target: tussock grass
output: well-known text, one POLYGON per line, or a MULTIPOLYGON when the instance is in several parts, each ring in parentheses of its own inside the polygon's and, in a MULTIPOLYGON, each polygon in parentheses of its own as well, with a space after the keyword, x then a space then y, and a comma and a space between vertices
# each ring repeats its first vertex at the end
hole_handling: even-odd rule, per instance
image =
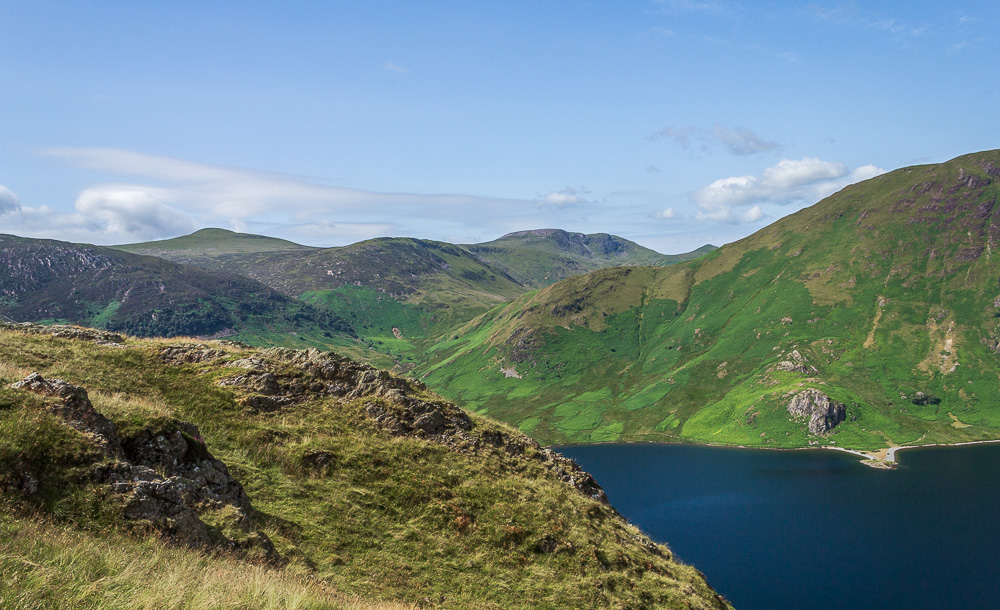
POLYGON ((0 607, 25 610, 41 608, 162 609, 202 608, 284 610, 326 609, 355 610, 405 610, 414 606, 392 603, 367 602, 338 593, 321 582, 303 575, 175 547, 168 547, 156 540, 135 538, 113 533, 97 539, 41 519, 0 517, 0 607))
MULTIPOLYGON (((241 482, 255 507, 254 529, 268 536, 287 563, 285 577, 262 568, 231 574, 191 555, 115 535, 127 526, 109 494, 87 474, 100 459, 87 439, 41 407, 48 401, 28 392, 0 388, 0 468, 16 476, 0 481, 0 500, 59 520, 55 531, 89 540, 91 552, 63 555, 56 552, 63 541, 20 547, 45 533, 7 519, 0 535, 1 569, 16 576, 17 607, 221 607, 225 608, 342 607, 354 602, 311 596, 302 601, 280 583, 287 577, 298 587, 303 573, 346 595, 455 608, 672 607, 724 608, 696 569, 674 561, 666 547, 651 553, 648 540, 608 508, 567 485, 542 463, 529 458, 536 450, 528 446, 524 457, 491 445, 487 434, 510 428, 476 416, 478 443, 466 442, 464 454, 431 440, 392 436, 365 414, 373 396, 355 399, 315 398, 271 412, 253 412, 240 405, 238 391, 215 382, 234 373, 224 362, 172 365, 161 360, 162 341, 130 340, 126 349, 96 345, 87 341, 0 331, 0 360, 85 387, 95 405, 125 431, 160 425, 159 420, 177 418, 197 425, 209 451, 241 482), (40 491, 25 498, 25 472, 38 481, 40 491)), ((228 533, 228 515, 207 511, 201 515, 208 525, 228 533)))
POLYGON ((0 384, 8 384, 22 379, 27 376, 32 372, 31 370, 14 364, 8 361, 0 359, 0 384))
POLYGON ((89 397, 96 409, 106 416, 112 419, 123 419, 127 416, 133 417, 138 416, 145 420, 157 418, 167 418, 172 416, 175 409, 158 397, 146 397, 130 395, 120 392, 105 392, 100 390, 89 393, 89 397))

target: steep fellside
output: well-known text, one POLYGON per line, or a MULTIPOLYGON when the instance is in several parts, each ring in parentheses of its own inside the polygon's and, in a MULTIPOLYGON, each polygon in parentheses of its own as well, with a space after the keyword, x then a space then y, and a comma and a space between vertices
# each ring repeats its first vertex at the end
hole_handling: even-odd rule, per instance
POLYGON ((58 321, 96 326, 111 330, 147 336, 203 335, 236 335, 245 340, 261 339, 278 340, 294 335, 318 337, 321 342, 352 331, 350 326, 336 314, 315 308, 285 296, 255 281, 236 275, 180 265, 158 258, 131 254, 103 247, 0 235, 0 265, 5 271, 0 277, 0 315, 19 321, 58 321))
POLYGON ((991 253, 1000 243, 1000 151, 967 155, 943 164, 906 168, 857 184, 698 260, 665 268, 613 268, 561 282, 487 314, 451 334, 422 371, 430 386, 547 441, 683 440, 764 446, 835 445, 874 450, 895 445, 967 441, 1000 437, 1000 409, 995 404, 1000 387, 1000 266, 991 253))
MULTIPOLYGON (((286 588, 304 575, 344 593, 451 608, 626 607, 727 608, 697 570, 674 561, 668 548, 653 543, 611 509, 600 487, 573 462, 539 445, 520 433, 443 401, 419 384, 327 352, 278 348, 255 350, 228 343, 180 344, 162 340, 137 340, 79 328, 72 336, 52 336, 48 327, 0 327, 0 531, 30 536, 54 528, 75 530, 74 549, 82 537, 112 556, 134 552, 136 565, 146 565, 138 539, 148 533, 175 545, 214 552, 225 574, 235 573, 231 559, 266 563, 286 588), (121 544, 120 530, 133 532, 133 542, 121 544), (48 525, 30 525, 30 518, 43 518, 48 525)), ((44 578, 26 576, 18 582, 18 600, 45 599, 44 605, 68 606, 83 593, 94 608, 120 595, 121 578, 109 568, 73 590, 49 589, 44 578)), ((47 538, 27 546, 0 539, 0 564, 20 574, 16 559, 25 556, 39 573, 90 574, 89 560, 37 563, 47 538)), ((144 586, 144 600, 187 589, 186 580, 152 579, 144 586)), ((257 606, 222 594, 209 604, 216 608, 257 606)))
POLYGON ((663 266, 693 259, 713 250, 715 246, 704 246, 693 252, 675 255, 664 255, 617 236, 603 233, 597 234, 570 233, 559 229, 544 229, 511 233, 493 241, 479 244, 463 245, 466 249, 492 264, 499 267, 523 284, 536 288, 546 286, 568 277, 584 274, 601 268, 624 265, 645 266, 663 266))

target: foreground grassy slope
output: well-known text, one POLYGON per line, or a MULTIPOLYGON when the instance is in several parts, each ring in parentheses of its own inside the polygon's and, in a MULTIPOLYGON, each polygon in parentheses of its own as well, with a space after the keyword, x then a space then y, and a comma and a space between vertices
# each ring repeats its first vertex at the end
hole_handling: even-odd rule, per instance
POLYGON ((1000 270, 991 253, 1000 243, 997 197, 1000 191, 1000 151, 963 156, 948 163, 902 169, 854 186, 695 261, 661 269, 608 269, 555 284, 497 309, 450 334, 420 371, 433 388, 549 442, 586 442, 624 440, 679 440, 784 447, 831 443, 870 450, 893 445, 967 441, 1000 437, 1000 409, 995 404, 1000 387, 1000 270), (846 406, 847 419, 828 436, 809 435, 803 422, 792 421, 786 408, 793 393, 815 387, 846 406))
POLYGON ((480 417, 469 417, 416 385, 329 354, 279 349, 260 352, 233 345, 177 345, 164 340, 128 340, 123 344, 99 344, 83 338, 52 337, 44 328, 0 329, 0 495, 4 515, 0 530, 20 540, 3 542, 3 571, 18 579, 18 599, 37 600, 64 607, 79 600, 96 605, 126 605, 131 594, 109 549, 140 575, 159 569, 164 551, 142 539, 150 529, 174 536, 180 526, 169 519, 147 523, 127 519, 129 504, 95 474, 114 467, 89 437, 62 423, 56 401, 8 385, 34 372, 85 387, 95 408, 117 425, 124 447, 136 439, 167 438, 169 430, 184 430, 188 451, 221 459, 245 490, 253 509, 243 520, 209 502, 198 509, 211 534, 260 559, 261 540, 273 541, 274 552, 266 555, 279 572, 247 576, 252 569, 190 555, 172 556, 163 578, 149 578, 140 599, 161 600, 164 607, 185 606, 174 597, 195 571, 184 566, 211 564, 221 580, 234 579, 233 590, 196 578, 192 595, 219 595, 219 607, 239 607, 234 598, 250 605, 286 607, 280 598, 305 577, 318 579, 321 587, 303 585, 303 599, 323 601, 324 586, 341 594, 452 607, 725 607, 696 570, 673 561, 668 550, 652 543, 605 504, 588 476, 513 430, 480 417), (70 566, 51 541, 56 536, 82 548, 82 557, 70 566), (274 582, 278 592, 246 591, 274 582), (40 514, 49 525, 37 525, 28 516, 40 514))
POLYGON ((664 255, 617 236, 604 233, 594 234, 571 233, 557 229, 544 229, 511 233, 491 242, 467 245, 463 247, 505 271, 524 285, 537 288, 549 285, 571 276, 580 275, 602 268, 625 265, 642 266, 663 266, 693 259, 713 250, 715 246, 705 246, 689 253, 674 255, 664 255))
POLYGON ((276 610, 316 609, 343 610, 408 610, 418 606, 397 603, 368 601, 343 595, 321 582, 302 574, 165 544, 157 539, 135 537, 111 531, 96 536, 40 516, 29 517, 4 514, 0 516, 0 606, 12 610, 34 610, 39 608, 114 609, 158 608, 192 608, 276 610))

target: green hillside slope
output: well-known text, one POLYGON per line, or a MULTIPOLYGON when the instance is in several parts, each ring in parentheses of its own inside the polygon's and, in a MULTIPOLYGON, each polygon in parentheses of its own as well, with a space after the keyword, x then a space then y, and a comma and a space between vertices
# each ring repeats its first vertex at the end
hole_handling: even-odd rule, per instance
POLYGON ((205 228, 185 236, 170 239, 115 246, 112 248, 136 254, 156 256, 177 262, 212 268, 214 259, 233 254, 255 254, 269 252, 307 252, 319 249, 281 239, 259 235, 233 232, 228 230, 215 228, 205 228))
POLYGON ((341 247, 324 249, 308 253, 278 253, 221 257, 217 262, 217 268, 256 279, 283 293, 332 310, 351 322, 359 335, 368 339, 374 348, 391 353, 413 353, 412 340, 435 335, 443 329, 467 320, 525 292, 526 288, 508 275, 458 246, 434 241, 405 238, 379 238, 341 247))
POLYGON ((48 327, 0 325, 0 564, 6 585, 0 592, 4 607, 304 607, 375 607, 335 602, 339 594, 449 608, 727 608, 696 569, 676 562, 666 548, 653 543, 611 509, 600 487, 578 466, 514 430, 444 402, 418 384, 326 352, 284 349, 250 350, 229 343, 187 344, 126 338, 109 343, 104 333, 83 329, 56 337, 48 327))
POLYGON ((1000 243, 1000 151, 967 155, 943 164, 906 168, 855 185, 698 260, 666 268, 612 268, 560 282, 493 311, 462 327, 435 348, 431 361, 421 369, 429 385, 492 416, 514 424, 545 442, 636 440, 677 440, 780 447, 834 444, 872 450, 895 445, 956 442, 1000 437, 1000 360, 1000 267, 992 252, 1000 243))
POLYGON ((330 344, 352 332, 350 325, 334 313, 299 302, 245 277, 181 265, 154 257, 134 255, 109 248, 55 241, 0 235, 0 266, 6 270, 0 277, 0 315, 16 321, 45 321, 74 323, 145 336, 203 335, 232 336, 251 342, 301 342, 299 336, 320 345, 330 344))
POLYGON ((713 250, 715 246, 704 246, 693 252, 675 255, 664 255, 620 237, 603 233, 591 234, 570 233, 559 229, 544 229, 511 233, 491 242, 467 245, 463 247, 505 271, 524 285, 539 288, 569 277, 612 266, 628 265, 643 266, 661 266, 693 259, 713 250))

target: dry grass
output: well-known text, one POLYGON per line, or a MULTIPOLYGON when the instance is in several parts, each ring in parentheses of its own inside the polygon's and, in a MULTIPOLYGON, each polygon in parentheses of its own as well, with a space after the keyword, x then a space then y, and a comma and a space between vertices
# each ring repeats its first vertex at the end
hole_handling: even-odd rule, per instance
POLYGON ((11 383, 15 381, 20 380, 28 376, 32 371, 22 367, 17 366, 5 360, 0 360, 0 383, 11 383))
POLYGON ((407 605, 364 601, 341 594, 320 582, 302 575, 165 545, 156 541, 138 540, 115 534, 99 539, 39 520, 7 518, 0 522, 0 607, 13 609, 58 608, 101 608, 156 609, 193 608, 250 609, 303 609, 390 610, 413 608, 407 605))
POLYGON ((111 393, 100 391, 94 391, 89 394, 91 401, 97 410, 111 419, 115 419, 138 415, 148 419, 153 418, 168 418, 174 415, 175 409, 161 399, 154 397, 137 397, 120 393, 111 393))

